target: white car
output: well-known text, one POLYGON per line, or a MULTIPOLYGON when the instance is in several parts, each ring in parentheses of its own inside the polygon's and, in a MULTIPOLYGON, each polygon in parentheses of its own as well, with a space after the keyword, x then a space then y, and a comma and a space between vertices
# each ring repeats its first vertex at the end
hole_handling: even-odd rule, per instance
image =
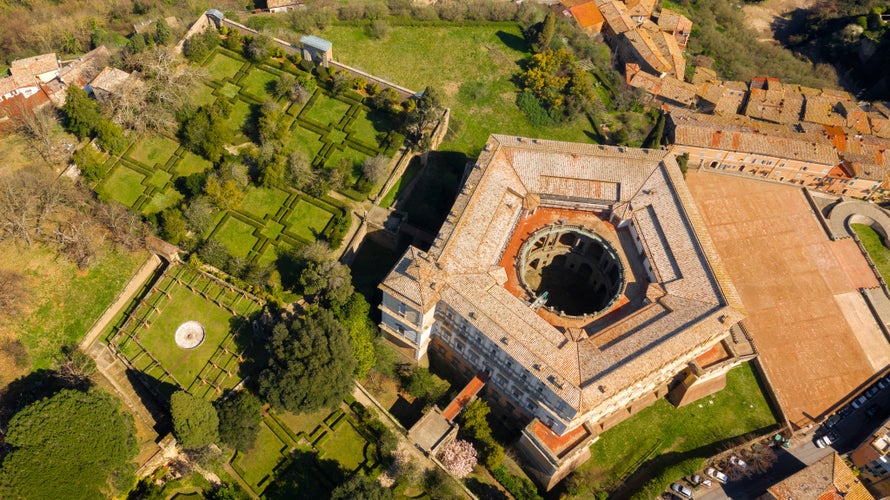
POLYGON ((692 499, 693 495, 692 491, 688 488, 678 483, 673 483, 670 488, 675 492, 683 497, 688 499, 692 499))
POLYGON ((707 487, 711 487, 713 483, 709 479, 700 477, 702 476, 697 474, 692 476, 691 481, 693 485, 701 485, 707 487))
POLYGON ((728 477, 723 473, 719 471, 714 468, 708 468, 704 473, 722 484, 726 484, 728 481, 728 477))
POLYGON ((828 436, 824 436, 819 438, 818 438, 815 443, 816 447, 819 448, 823 448, 831 444, 831 440, 828 436))
POLYGON ((729 458, 730 463, 741 468, 743 468, 747 466, 746 462, 745 462, 741 459, 733 455, 729 458))
POLYGON ((852 408, 857 410, 866 402, 868 398, 865 396, 861 396, 851 404, 852 408))

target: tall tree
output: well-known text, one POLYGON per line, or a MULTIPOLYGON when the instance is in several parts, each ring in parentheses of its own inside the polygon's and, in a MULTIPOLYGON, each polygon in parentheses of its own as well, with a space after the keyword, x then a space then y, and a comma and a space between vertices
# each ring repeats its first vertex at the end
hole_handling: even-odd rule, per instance
POLYGON ((182 447, 188 449, 199 448, 219 440, 218 432, 219 422, 217 412, 213 405, 208 401, 190 394, 184 391, 176 391, 171 398, 171 414, 173 422, 173 432, 182 447))
POLYGON ((95 101, 90 98, 85 90, 76 85, 70 85, 66 90, 66 101, 62 108, 66 116, 65 125, 68 130, 82 139, 91 135, 101 119, 98 107, 95 101))
POLYGON ((246 452, 253 446, 260 428, 262 402, 255 395, 243 390, 216 405, 219 418, 219 433, 220 441, 242 452, 246 452))
POLYGON ((303 318, 298 319, 289 325, 283 322, 274 326, 270 343, 270 358, 268 367, 261 373, 259 380, 260 394, 274 406, 295 412, 310 412, 337 404, 352 389, 352 374, 355 366, 350 337, 329 311, 322 309, 314 309, 303 318))
POLYGON ((82 392, 73 390, 63 390, 53 396, 33 403, 16 414, 10 421, 5 441, 13 450, 5 457, 0 468, 0 498, 96 498, 116 496, 109 489, 109 477, 113 475, 123 476, 128 473, 127 464, 136 454, 138 448, 134 437, 135 431, 132 417, 121 412, 119 403, 109 394, 99 391, 82 392))
POLYGON ((555 12, 553 10, 549 10, 544 20, 537 42, 538 51, 540 52, 548 49, 550 45, 556 30, 555 24, 556 18, 555 12))

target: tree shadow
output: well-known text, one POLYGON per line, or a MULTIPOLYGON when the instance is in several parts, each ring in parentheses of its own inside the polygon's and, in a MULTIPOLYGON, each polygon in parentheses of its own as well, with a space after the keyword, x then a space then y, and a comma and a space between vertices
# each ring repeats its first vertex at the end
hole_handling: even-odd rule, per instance
POLYGON ((495 34, 506 46, 514 50, 522 52, 529 52, 529 46, 525 38, 499 30, 495 34))
POLYGON ((290 461, 286 467, 279 471, 264 492, 262 496, 274 500, 278 499, 307 498, 330 498, 331 493, 336 486, 343 483, 347 479, 346 474, 340 467, 339 463, 333 460, 319 458, 316 453, 310 451, 297 449, 292 453, 290 461))
POLYGON ((255 392, 257 388, 256 384, 259 374, 268 364, 269 354, 265 346, 265 341, 268 337, 268 332, 257 322, 263 311, 256 311, 247 317, 233 316, 229 321, 230 329, 233 333, 233 338, 236 350, 243 358, 239 361, 238 376, 244 381, 245 385, 255 392))
POLYGON ((476 478, 470 478, 464 482, 469 490, 481 500, 505 500, 509 498, 506 494, 493 485, 485 483, 476 478))
POLYGON ((299 278, 301 274, 306 267, 306 261, 301 257, 299 249, 292 249, 287 251, 279 253, 274 264, 280 275, 282 287, 288 290, 295 290, 299 285, 299 278))
POLYGON ((86 392, 94 385, 89 378, 81 376, 66 376, 54 370, 40 369, 12 381, 0 394, 0 426, 6 428, 9 421, 18 411, 35 402, 54 395, 64 389, 71 389, 86 392))

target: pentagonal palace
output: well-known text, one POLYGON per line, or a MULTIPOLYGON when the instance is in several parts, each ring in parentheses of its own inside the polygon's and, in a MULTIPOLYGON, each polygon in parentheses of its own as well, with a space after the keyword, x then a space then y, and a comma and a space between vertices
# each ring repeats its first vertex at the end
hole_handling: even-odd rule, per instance
POLYGON ((757 354, 742 325, 738 296, 723 269, 673 157, 666 151, 579 144, 493 135, 464 181, 463 188, 429 252, 411 246, 382 283, 382 328, 392 340, 410 348, 418 361, 429 352, 468 378, 478 376, 487 382, 487 398, 524 428, 520 444, 529 472, 548 489, 589 457, 589 445, 604 431, 665 396, 679 406, 724 388, 726 371, 757 354))

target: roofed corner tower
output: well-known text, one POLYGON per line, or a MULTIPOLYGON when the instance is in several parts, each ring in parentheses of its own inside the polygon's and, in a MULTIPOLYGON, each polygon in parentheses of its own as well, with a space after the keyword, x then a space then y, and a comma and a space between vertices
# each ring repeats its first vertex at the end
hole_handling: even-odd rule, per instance
POLYGON ((665 395, 680 406, 724 387, 726 371, 757 354, 741 326, 740 301, 718 258, 673 157, 666 151, 571 143, 492 135, 470 173, 429 253, 410 247, 379 287, 383 292, 381 327, 391 340, 409 348, 418 361, 430 352, 469 378, 482 373, 488 381, 490 399, 525 427, 520 443, 529 472, 548 489, 589 457, 589 446, 599 434, 665 395))

